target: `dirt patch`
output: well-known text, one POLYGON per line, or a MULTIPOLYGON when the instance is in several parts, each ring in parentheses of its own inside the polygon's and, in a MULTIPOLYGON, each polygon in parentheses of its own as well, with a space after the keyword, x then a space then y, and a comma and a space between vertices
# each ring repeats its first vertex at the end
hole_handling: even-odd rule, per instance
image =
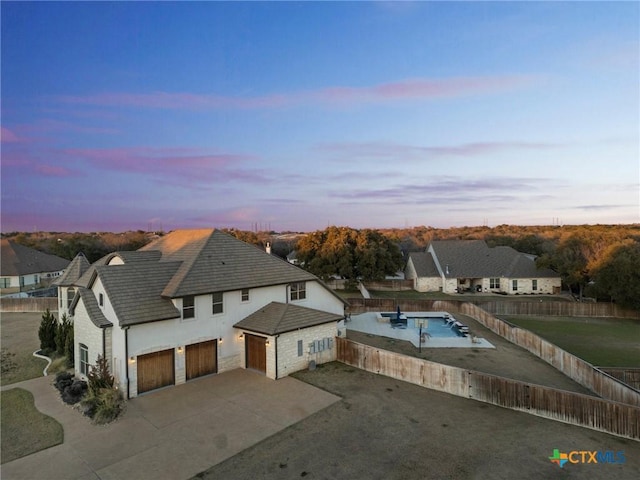
POLYGON ((640 443, 467 399, 452 396, 363 371, 335 362, 318 367, 314 372, 298 372, 293 376, 343 397, 341 402, 313 415, 199 475, 198 478, 361 479, 481 479, 496 478, 541 479, 640 479, 640 443), (627 462, 616 465, 570 464, 561 469, 548 459, 556 448, 563 452, 575 450, 623 451, 627 462))
POLYGON ((387 350, 436 362, 526 382, 574 392, 594 395, 589 390, 565 376, 564 374, 534 355, 506 340, 480 324, 473 318, 456 313, 455 318, 468 326, 472 334, 487 340, 497 348, 492 349, 484 348, 429 348, 423 346, 421 354, 412 343, 353 331, 347 331, 347 338, 362 343, 387 350))

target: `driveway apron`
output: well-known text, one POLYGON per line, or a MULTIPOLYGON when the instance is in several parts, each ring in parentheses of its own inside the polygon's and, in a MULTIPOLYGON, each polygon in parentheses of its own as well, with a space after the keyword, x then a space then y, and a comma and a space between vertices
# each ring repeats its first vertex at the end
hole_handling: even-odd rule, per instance
POLYGON ((155 391, 127 401, 125 413, 116 421, 106 426, 95 426, 78 411, 62 402, 59 394, 52 384, 54 377, 43 377, 7 386, 3 390, 18 387, 32 391, 37 409, 61 422, 64 429, 64 440, 62 444, 2 465, 2 479, 71 479, 154 479, 187 479, 251 446, 339 400, 337 396, 289 377, 274 381, 251 371, 239 369, 198 379, 184 384, 155 391))

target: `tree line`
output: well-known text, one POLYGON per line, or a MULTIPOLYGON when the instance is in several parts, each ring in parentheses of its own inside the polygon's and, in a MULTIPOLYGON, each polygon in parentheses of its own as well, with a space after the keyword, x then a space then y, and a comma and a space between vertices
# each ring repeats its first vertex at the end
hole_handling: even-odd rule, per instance
MULTIPOLYGON (((602 301, 612 301, 626 307, 640 309, 640 224, 624 225, 518 226, 514 225, 440 228, 423 226, 401 229, 356 229, 332 226, 324 230, 299 235, 293 239, 282 240, 273 232, 254 232, 230 229, 224 231, 246 242, 264 248, 267 242, 271 243, 272 253, 284 258, 294 250, 305 268, 324 279, 336 276, 350 280, 362 279, 377 280, 402 270, 410 252, 424 251, 432 240, 485 240, 489 246, 509 246, 520 252, 536 255, 538 266, 551 268, 560 274, 565 288, 574 293, 576 297, 590 296, 602 301)), ((135 231, 122 233, 11 233, 3 236, 30 247, 71 260, 79 252, 83 252, 90 262, 116 250, 136 250, 163 233, 135 231)))

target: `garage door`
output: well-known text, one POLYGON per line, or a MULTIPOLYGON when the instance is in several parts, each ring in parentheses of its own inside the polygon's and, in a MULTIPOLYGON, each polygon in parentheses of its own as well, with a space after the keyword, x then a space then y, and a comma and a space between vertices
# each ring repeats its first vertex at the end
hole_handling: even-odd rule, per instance
POLYGON ((266 373, 266 338, 248 334, 245 334, 246 367, 249 369, 253 369, 261 372, 266 373))
POLYGON ((170 349, 139 356, 137 358, 137 391, 140 393, 175 384, 174 367, 174 349, 170 349))
POLYGON ((188 380, 210 374, 217 373, 217 339, 211 341, 203 342, 186 346, 186 379, 188 380))

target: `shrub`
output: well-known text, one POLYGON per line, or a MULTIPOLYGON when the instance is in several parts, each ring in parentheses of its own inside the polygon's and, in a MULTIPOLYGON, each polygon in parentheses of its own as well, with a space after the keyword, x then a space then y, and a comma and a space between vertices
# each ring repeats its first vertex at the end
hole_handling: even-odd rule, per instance
POLYGON ((62 400, 68 404, 77 404, 85 394, 87 390, 87 383, 81 380, 74 378, 73 374, 66 372, 61 372, 56 375, 56 379, 54 385, 60 391, 62 400))
POLYGON ((98 400, 93 418, 94 422, 98 424, 105 424, 115 420, 122 410, 122 397, 120 392, 115 389, 111 388, 109 389, 102 389, 99 393, 98 400))
MULTIPOLYGON (((71 348, 73 348, 73 325, 67 318, 66 314, 64 314, 59 322, 56 326, 55 337, 55 344, 56 352, 60 355, 69 357, 68 352, 68 342, 71 337, 71 348)), ((73 353, 73 349, 71 357, 72 359, 73 353)))
POLYGON ((112 389, 114 386, 114 377, 110 374, 108 363, 105 357, 99 354, 96 361, 96 365, 91 366, 89 373, 87 374, 89 391, 92 396, 98 396, 101 389, 112 389))
POLYGON ((47 309, 45 313, 43 313, 41 323, 38 332, 40 343, 40 349, 46 353, 50 353, 56 350, 56 343, 57 321, 54 315, 47 309))

